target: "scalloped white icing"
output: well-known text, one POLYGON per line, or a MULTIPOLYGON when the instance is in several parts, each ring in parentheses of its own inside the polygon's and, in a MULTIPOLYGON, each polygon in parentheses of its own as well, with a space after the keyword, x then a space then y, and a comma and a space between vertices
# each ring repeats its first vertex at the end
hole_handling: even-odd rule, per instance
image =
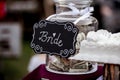
POLYGON ((94 46, 100 47, 98 46, 105 47, 110 47, 114 46, 112 47, 119 46, 120 48, 120 33, 116 33, 112 34, 113 33, 106 31, 108 30, 98 30, 97 32, 93 31, 90 31, 87 35, 87 37, 85 41, 84 39, 81 43, 81 46, 93 46, 96 47, 94 46))

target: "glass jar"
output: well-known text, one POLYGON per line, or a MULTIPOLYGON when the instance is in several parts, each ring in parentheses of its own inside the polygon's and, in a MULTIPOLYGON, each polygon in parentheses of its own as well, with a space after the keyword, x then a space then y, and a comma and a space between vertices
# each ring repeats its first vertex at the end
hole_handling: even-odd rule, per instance
MULTIPOLYGON (((73 15, 69 14, 71 15, 66 14, 58 15, 62 13, 59 13, 63 11, 66 12, 68 7, 65 6, 70 5, 67 3, 73 2, 73 3, 78 5, 74 5, 79 9, 77 10, 82 10, 82 9, 90 6, 91 0, 76 0, 75 1, 71 0, 56 0, 56 4, 58 8, 57 8, 56 12, 57 10, 57 14, 55 14, 47 18, 47 20, 52 21, 65 22, 70 21, 68 22, 73 22, 79 30, 79 32, 77 36, 76 48, 76 52, 75 54, 79 53, 80 47, 80 42, 85 39, 85 37, 89 31, 93 31, 97 30, 98 23, 97 19, 91 16, 85 18, 80 20, 78 20, 82 15, 78 14, 80 15, 73 15), (61 7, 61 5, 63 5, 64 3, 65 5, 61 7), (84 3, 82 6, 83 1, 84 3), (85 3, 84 1, 85 1, 87 2, 85 3), (76 3, 80 2, 79 3, 79 4, 76 3), (77 24, 76 22, 77 21, 77 24)), ((71 60, 67 58, 63 58, 59 56, 55 55, 47 55, 46 67, 48 71, 52 71, 52 72, 56 71, 62 73, 60 72, 75 73, 84 72, 88 71, 92 69, 92 64, 94 63, 90 62, 83 61, 77 60, 71 60)))

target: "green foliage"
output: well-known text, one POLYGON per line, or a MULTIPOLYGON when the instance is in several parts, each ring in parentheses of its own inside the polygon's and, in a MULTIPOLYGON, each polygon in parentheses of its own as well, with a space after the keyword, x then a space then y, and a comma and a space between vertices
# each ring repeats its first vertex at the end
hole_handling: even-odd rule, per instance
POLYGON ((30 47, 30 42, 23 42, 22 47, 22 52, 20 57, 16 59, 4 59, 0 60, 1 65, 2 65, 0 69, 0 74, 1 72, 4 76, 5 80, 20 80, 28 74, 27 69, 29 62, 29 61, 33 54, 34 55, 34 53, 33 53, 31 48, 30 47))

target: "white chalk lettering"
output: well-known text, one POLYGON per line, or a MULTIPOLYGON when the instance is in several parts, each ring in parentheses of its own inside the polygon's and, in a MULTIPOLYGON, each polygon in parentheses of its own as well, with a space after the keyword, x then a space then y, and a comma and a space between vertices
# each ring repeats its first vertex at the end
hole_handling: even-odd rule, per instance
POLYGON ((43 42, 45 42, 47 39, 48 32, 42 31, 40 33, 41 37, 39 37, 39 41, 40 40, 43 42))
MULTIPOLYGON (((54 36, 52 35, 53 36, 48 36, 49 33, 46 31, 41 31, 40 33, 41 37, 40 35, 39 40, 42 42, 50 43, 51 44, 55 44, 60 47, 64 45, 63 44, 62 40, 60 40, 61 33, 59 33, 59 34, 54 36)), ((57 33, 56 32, 56 34, 57 34, 57 33)))

